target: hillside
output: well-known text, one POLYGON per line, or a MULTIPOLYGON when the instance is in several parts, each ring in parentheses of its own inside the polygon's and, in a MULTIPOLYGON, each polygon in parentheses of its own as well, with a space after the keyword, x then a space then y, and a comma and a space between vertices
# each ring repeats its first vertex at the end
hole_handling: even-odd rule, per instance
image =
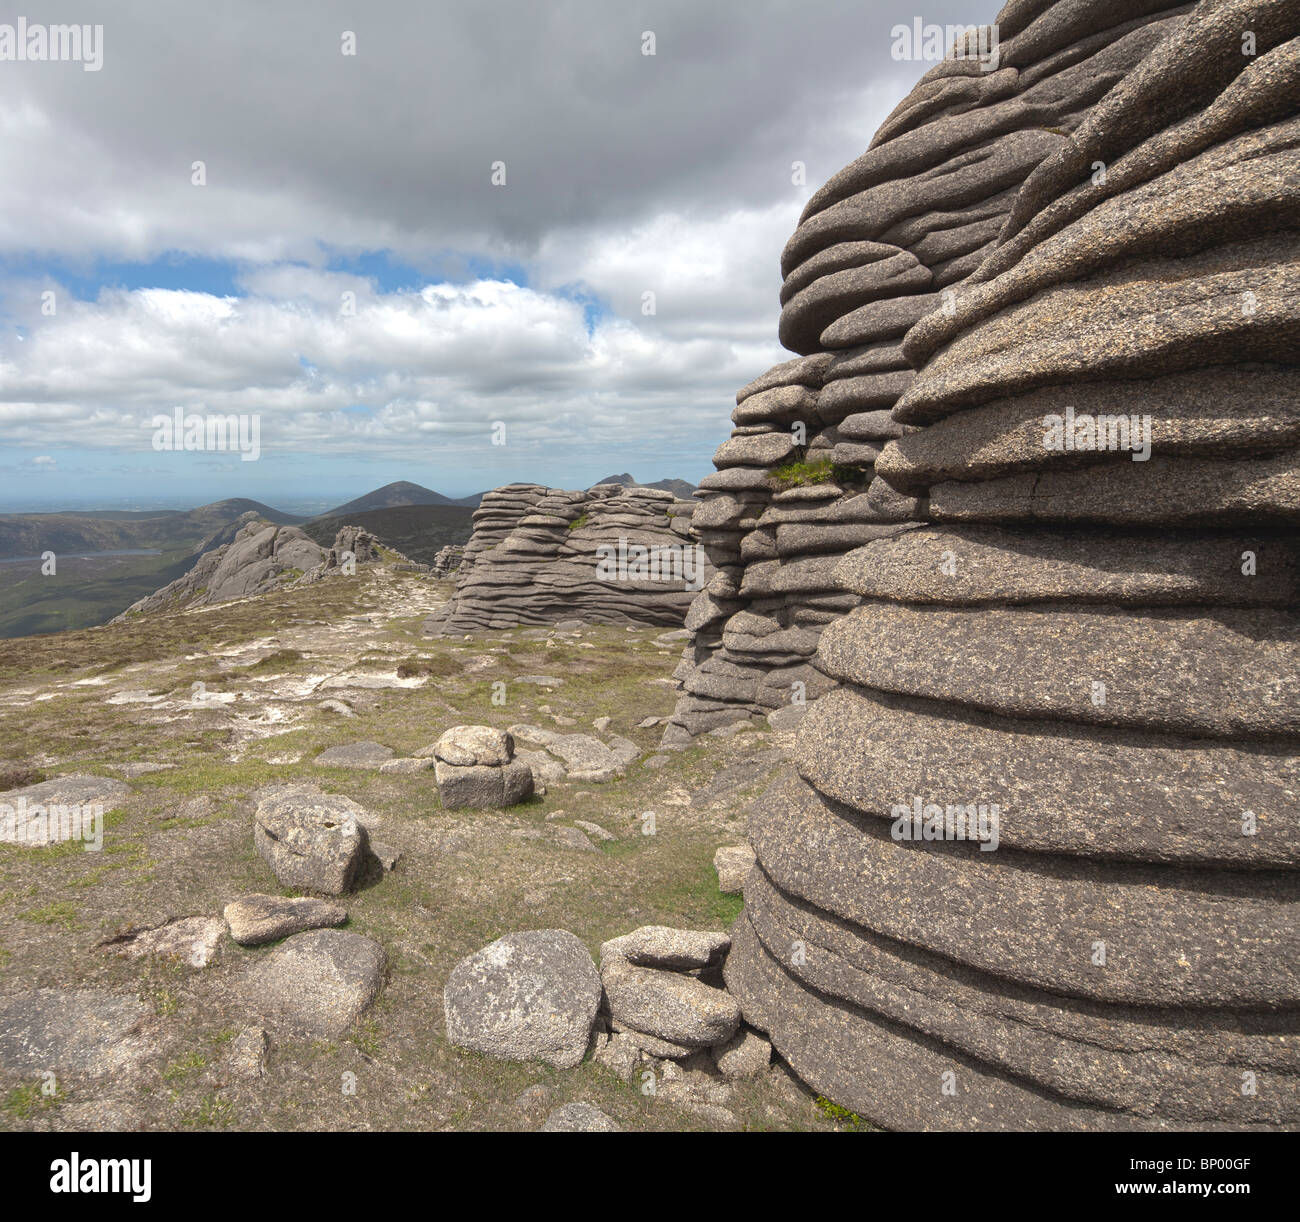
POLYGON ((442 506, 455 505, 455 501, 437 492, 408 481, 396 481, 321 514, 318 518, 334 518, 405 506, 442 506))
POLYGON ((386 546, 400 552, 416 563, 431 564, 439 549, 448 544, 464 544, 470 539, 473 509, 449 503, 405 505, 359 512, 333 513, 304 523, 301 530, 321 546, 329 547, 341 526, 350 525, 358 526, 374 535, 386 546))
POLYGON ((570 1070, 484 1057, 454 1047, 444 1027, 443 989, 459 961, 505 931, 565 928, 593 955, 606 940, 648 924, 720 932, 736 919, 741 898, 720 892, 713 855, 742 837, 744 806, 784 757, 790 736, 758 723, 686 751, 656 754, 657 724, 671 710, 675 637, 655 628, 589 627, 498 633, 478 641, 420 639, 422 621, 440 608, 450 586, 377 565, 320 585, 48 638, 0 643, 0 703, 9 773, 0 768, 0 798, 15 802, 33 781, 66 792, 93 790, 108 808, 102 853, 71 844, 0 846, 0 928, 5 929, 0 1084, 8 1127, 47 1129, 498 1130, 537 1126, 549 1110, 577 1100, 597 1105, 627 1130, 745 1128, 834 1130, 835 1123, 778 1063, 736 1081, 638 1053, 626 1038, 593 1037, 598 1051, 570 1070), (351 944, 378 944, 390 965, 376 999, 351 1029, 320 1038, 282 1026, 266 989, 250 987, 283 961, 276 944, 242 946, 224 936, 195 961, 193 949, 238 897, 286 892, 254 847, 254 818, 268 786, 290 783, 354 804, 372 854, 357 888, 339 899, 351 944), (522 742, 626 752, 617 774, 594 781, 542 748, 527 755, 548 776, 542 793, 506 811, 445 808, 427 750, 449 726, 468 723, 514 726, 522 742), (47 1011, 3 1009, 10 996, 40 988, 54 1010, 53 1037, 66 1061, 55 1096, 43 1100, 24 1058, 47 1011), (197 930, 180 961, 149 949, 161 935, 197 930), (491 702, 486 676, 502 680, 511 696, 503 707, 491 702), (353 1095, 338 1089, 348 1073, 363 1084, 353 1095), (656 834, 645 834, 644 812, 659 812, 656 834), (655 1093, 639 1089, 647 1073, 661 1084, 655 1093))
POLYGON ((229 541, 238 518, 250 512, 278 526, 301 520, 246 498, 232 498, 185 511, 142 513, 33 514, 0 516, 0 638, 66 631, 98 625, 189 571, 204 551, 229 541), (56 555, 55 571, 47 576, 38 557, 48 550, 56 555))
POLYGON ((0 514, 0 559, 38 556, 48 550, 60 555, 130 549, 173 549, 199 540, 250 511, 275 524, 288 525, 302 520, 247 498, 230 498, 186 511, 163 511, 134 514, 121 512, 0 514))

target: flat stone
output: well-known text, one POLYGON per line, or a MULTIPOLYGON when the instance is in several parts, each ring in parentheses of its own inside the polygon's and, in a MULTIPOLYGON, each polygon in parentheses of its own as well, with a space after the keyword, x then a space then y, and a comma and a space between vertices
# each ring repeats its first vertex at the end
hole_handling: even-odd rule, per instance
POLYGON ((219 917, 193 916, 175 920, 154 928, 136 931, 124 937, 116 938, 105 945, 119 956, 134 959, 150 956, 171 960, 196 968, 206 968, 216 959, 225 931, 225 924, 219 917))
POLYGON ((287 898, 262 894, 251 894, 231 902, 222 912, 233 940, 244 946, 261 944, 309 929, 338 926, 348 920, 347 910, 338 905, 311 898, 287 898))
POLYGON ((870 602, 827 629, 820 643, 819 664, 829 676, 867 687, 947 701, 1008 716, 1042 717, 1224 737, 1300 735, 1300 703, 1286 695, 1300 690, 1300 624, 1293 615, 1269 609, 1183 609, 1124 614, 1108 609, 1057 609, 909 607, 870 602), (961 667, 951 666, 951 657, 961 657, 961 667))
POLYGON ((360 769, 377 769, 395 755, 393 749, 378 743, 365 741, 329 748, 316 757, 315 762, 318 766, 338 767, 360 769))
POLYGON ((1166 532, 1037 529, 1032 534, 995 525, 930 526, 873 542, 845 556, 835 572, 842 585, 866 597, 921 603, 964 605, 980 603, 1101 603, 1140 607, 1187 604, 1242 606, 1290 606, 1300 599, 1300 546, 1290 532, 1244 532, 1226 536, 1182 535, 1166 532), (1255 560, 1255 575, 1245 575, 1247 555, 1255 560))
POLYGON ((255 964, 236 987, 246 1006, 274 1026, 331 1040, 346 1033, 377 996, 383 983, 387 960, 383 947, 363 935, 336 929, 317 929, 292 936, 255 964))
POLYGON ((0 997, 0 1067, 27 1075, 43 1073, 49 1070, 97 1077, 129 1071, 155 1050, 155 1040, 141 1030, 151 1011, 137 997, 116 994, 100 989, 45 989, 0 997))
POLYGON ((601 977, 612 1017, 627 1028, 690 1048, 707 1047, 730 1039, 740 1021, 740 1010, 726 990, 708 985, 696 977, 674 972, 635 966, 620 957, 608 958, 602 955, 601 977))
POLYGON ((264 1061, 269 1045, 266 1031, 257 1025, 243 1027, 231 1042, 223 1061, 224 1067, 236 1077, 248 1079, 260 1079, 264 1074, 264 1061))
POLYGON ((684 930, 661 926, 643 926, 630 933, 603 943, 599 951, 602 967, 609 961, 621 959, 635 965, 685 971, 704 968, 720 963, 731 943, 727 934, 708 931, 684 930))
POLYGON ((607 1115, 593 1104, 582 1102, 575 1102, 558 1107, 549 1115, 539 1131, 544 1132, 622 1132, 621 1128, 607 1115))
POLYGON ((131 794, 128 784, 115 778, 73 774, 56 777, 44 782, 0 792, 0 842, 38 847, 71 839, 92 843, 98 835, 102 836, 102 815, 120 805, 131 794), (99 832, 94 831, 98 821, 99 832))
POLYGON ((389 760, 379 766, 379 774, 402 775, 409 775, 427 772, 431 766, 427 758, 399 758, 389 760))

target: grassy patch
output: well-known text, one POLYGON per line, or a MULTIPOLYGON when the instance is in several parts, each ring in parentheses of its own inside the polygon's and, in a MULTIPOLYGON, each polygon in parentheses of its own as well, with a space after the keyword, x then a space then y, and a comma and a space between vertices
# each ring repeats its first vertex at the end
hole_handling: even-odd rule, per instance
POLYGON ((5 1114, 15 1119, 26 1120, 38 1112, 58 1104, 63 1098, 61 1088, 56 1085, 52 1091, 46 1091, 44 1084, 35 1082, 21 1085, 9 1091, 0 1106, 5 1114))

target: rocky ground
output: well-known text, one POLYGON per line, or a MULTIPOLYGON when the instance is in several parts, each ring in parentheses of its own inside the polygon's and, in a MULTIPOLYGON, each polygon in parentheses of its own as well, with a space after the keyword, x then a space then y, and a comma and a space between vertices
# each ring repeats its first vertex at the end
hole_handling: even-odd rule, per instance
MULTIPOLYGON (((452 1046, 444 1030, 444 987, 455 965, 501 936, 527 930, 569 930, 590 953, 644 925, 724 932, 740 912, 741 898, 719 891, 715 850, 744 841, 745 809, 786 755, 789 739, 757 721, 720 730, 682 751, 655 750, 676 693, 670 679, 681 639, 658 628, 523 629, 434 641, 421 636, 421 624, 444 604, 452 587, 383 565, 315 585, 92 630, 0 643, 0 803, 39 783, 46 798, 77 776, 109 806, 101 852, 76 843, 0 846, 0 1127, 8 1129, 535 1129, 559 1108, 549 1127, 592 1124, 591 1103, 622 1129, 833 1129, 844 1124, 776 1063, 752 1079, 725 1081, 704 1053, 682 1068, 647 1057, 632 1071, 590 1051, 575 1068, 508 1062, 452 1046), (244 895, 291 896, 254 847, 253 825, 260 794, 290 782, 353 801, 375 852, 352 891, 330 900, 348 913, 343 929, 380 945, 383 963, 347 963, 340 976, 380 980, 377 998, 341 1035, 296 1035, 277 1020, 277 1003, 297 980, 285 941, 236 945, 222 914, 244 895), (442 809, 428 750, 451 725, 514 726, 519 758, 550 749, 545 792, 503 812, 442 809), (664 1089, 646 1090, 647 1070, 664 1089)), ((297 935, 330 947, 333 929, 297 935)))

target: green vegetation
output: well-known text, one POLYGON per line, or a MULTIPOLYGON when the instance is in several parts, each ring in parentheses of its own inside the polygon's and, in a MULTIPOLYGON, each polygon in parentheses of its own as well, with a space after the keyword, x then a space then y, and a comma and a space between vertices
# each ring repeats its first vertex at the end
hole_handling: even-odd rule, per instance
POLYGON ((866 483, 864 473, 856 468, 834 464, 828 457, 811 461, 800 458, 767 471, 770 486, 777 492, 799 487, 830 483, 845 486, 856 486, 866 483))
POLYGON ((767 474, 769 479, 779 490, 831 482, 834 475, 834 464, 827 458, 810 462, 800 459, 769 470, 767 474))
POLYGON ((56 1084, 52 1091, 46 1091, 43 1083, 35 1082, 21 1085, 7 1092, 1 1105, 3 1112, 17 1120, 24 1120, 43 1110, 56 1105, 63 1100, 62 1087, 56 1084))
POLYGON ((855 1132, 874 1131, 874 1126, 853 1112, 838 1105, 823 1096, 818 1096, 815 1102, 817 1109, 825 1116, 836 1124, 840 1130, 855 1132))
POLYGON ((580 515, 571 522, 569 524, 567 529, 571 532, 585 527, 589 521, 589 514, 584 513, 580 515))

